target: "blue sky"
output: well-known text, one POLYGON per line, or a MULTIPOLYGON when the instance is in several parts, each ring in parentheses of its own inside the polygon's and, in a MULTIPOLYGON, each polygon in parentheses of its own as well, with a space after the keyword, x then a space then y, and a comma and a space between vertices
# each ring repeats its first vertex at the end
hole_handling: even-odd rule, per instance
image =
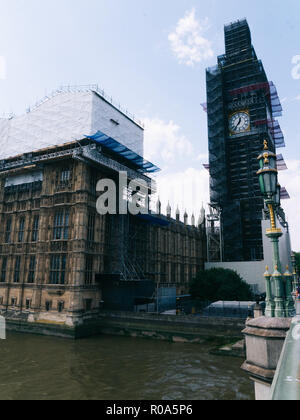
POLYGON ((280 121, 286 137, 287 148, 282 151, 291 170, 281 175, 282 184, 286 185, 293 199, 285 205, 291 224, 295 248, 300 249, 300 226, 297 219, 298 198, 300 186, 300 132, 298 125, 300 106, 300 71, 296 67, 300 60, 300 30, 299 26, 300 4, 298 0, 239 1, 235 0, 106 0, 0 0, 0 114, 12 112, 19 114, 46 94, 62 85, 98 84, 146 123, 146 155, 164 169, 159 179, 163 205, 169 198, 173 207, 178 204, 182 212, 186 206, 189 212, 199 212, 202 201, 208 201, 207 176, 201 165, 207 161, 207 126, 206 115, 199 105, 206 100, 205 68, 216 63, 216 57, 224 52, 223 25, 240 18, 246 17, 251 27, 253 43, 258 55, 263 61, 269 79, 275 82, 284 107, 284 114, 280 121), (192 189, 178 181, 194 179, 192 189))

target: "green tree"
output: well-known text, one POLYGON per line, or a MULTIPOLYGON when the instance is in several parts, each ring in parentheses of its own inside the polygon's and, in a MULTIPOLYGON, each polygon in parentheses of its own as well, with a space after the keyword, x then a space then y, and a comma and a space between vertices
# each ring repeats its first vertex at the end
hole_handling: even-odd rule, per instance
POLYGON ((242 279, 238 273, 229 269, 215 268, 208 270, 199 272, 196 278, 191 282, 190 292, 193 298, 205 301, 215 302, 220 300, 225 301, 251 301, 254 297, 250 286, 242 279))

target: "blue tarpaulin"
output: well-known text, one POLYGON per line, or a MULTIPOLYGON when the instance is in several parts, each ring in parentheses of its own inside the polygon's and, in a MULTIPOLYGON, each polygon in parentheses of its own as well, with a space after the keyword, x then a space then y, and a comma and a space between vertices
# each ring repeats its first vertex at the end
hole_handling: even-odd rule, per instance
POLYGON ((114 139, 106 135, 99 130, 95 135, 91 136, 87 136, 87 138, 96 142, 100 144, 104 147, 120 156, 136 166, 138 171, 142 173, 154 173, 160 171, 160 168, 148 161, 144 159, 144 158, 120 143, 114 139))
POLYGON ((145 222, 154 225, 165 227, 170 225, 170 221, 165 219, 165 218, 158 217, 157 215, 149 214, 146 215, 142 214, 138 214, 140 215, 136 216, 145 222))

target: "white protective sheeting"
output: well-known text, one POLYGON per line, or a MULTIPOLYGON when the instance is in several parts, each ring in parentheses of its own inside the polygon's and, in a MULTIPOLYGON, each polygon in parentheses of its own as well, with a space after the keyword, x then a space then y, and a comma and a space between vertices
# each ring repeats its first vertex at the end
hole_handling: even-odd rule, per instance
POLYGON ((17 186, 19 185, 30 184, 36 182, 43 181, 43 172, 41 171, 36 171, 30 173, 12 176, 11 176, 7 178, 5 183, 5 187, 17 186))
POLYGON ((5 159, 44 148, 82 139, 99 131, 113 138, 139 154, 143 155, 144 130, 93 91, 77 92, 63 92, 51 98, 32 111, 24 115, 9 119, 0 119, 0 159, 5 159))

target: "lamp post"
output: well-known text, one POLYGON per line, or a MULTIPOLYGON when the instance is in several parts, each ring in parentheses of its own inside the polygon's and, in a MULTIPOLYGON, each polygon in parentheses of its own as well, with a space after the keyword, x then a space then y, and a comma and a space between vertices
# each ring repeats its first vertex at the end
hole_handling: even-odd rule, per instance
POLYGON ((273 299, 272 288, 272 276, 269 272, 268 269, 270 268, 266 267, 266 272, 264 276, 265 277, 266 287, 266 306, 265 313, 266 317, 268 317, 273 318, 275 314, 275 304, 273 299))
POLYGON ((294 252, 292 254, 291 260, 292 258, 293 272, 293 294, 296 295, 298 286, 298 278, 296 262, 296 256, 294 252))
POLYGON ((284 282, 286 301, 285 307, 286 313, 286 317, 293 317, 295 312, 295 303, 293 297, 293 276, 291 272, 289 270, 289 266, 287 266, 286 269, 287 270, 284 275, 284 282))
MULTIPOLYGON (((269 210, 271 226, 266 233, 267 237, 270 238, 273 248, 274 272, 272 276, 272 281, 274 285, 274 293, 275 297, 274 302, 271 289, 267 281, 267 292, 266 301, 267 305, 266 310, 266 316, 273 317, 284 318, 286 315, 286 308, 284 288, 283 278, 279 252, 279 239, 283 234, 280 228, 277 229, 275 213, 275 208, 280 205, 280 187, 278 183, 278 174, 276 162, 278 157, 273 152, 269 151, 267 139, 264 142, 264 151, 258 158, 260 166, 260 169, 257 173, 259 180, 260 188, 266 204, 269 210)), ((266 280, 269 276, 265 276, 266 280)))

